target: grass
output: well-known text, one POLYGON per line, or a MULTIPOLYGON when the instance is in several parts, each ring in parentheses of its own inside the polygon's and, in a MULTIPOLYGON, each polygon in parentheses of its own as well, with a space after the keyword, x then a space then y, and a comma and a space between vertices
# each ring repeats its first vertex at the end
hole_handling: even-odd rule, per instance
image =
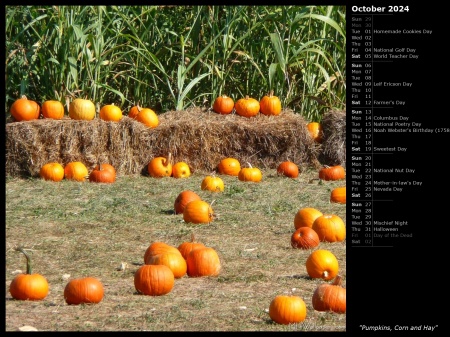
MULTIPOLYGON (((329 194, 334 187, 345 185, 345 181, 318 182, 316 170, 305 170, 296 180, 278 176, 275 170, 263 170, 263 181, 259 183, 240 182, 237 177, 221 176, 225 184, 225 192, 217 193, 200 190, 200 184, 207 172, 195 172, 191 177, 183 179, 167 178, 158 179, 147 176, 120 176, 114 184, 78 183, 64 180, 58 183, 35 179, 6 178, 6 281, 7 287, 18 270, 25 270, 25 258, 13 248, 21 244, 30 254, 34 272, 44 275, 50 283, 50 292, 44 300, 36 302, 14 300, 6 293, 6 331, 13 331, 24 325, 30 325, 42 331, 345 331, 346 315, 317 312, 312 308, 311 297, 316 287, 324 281, 308 277, 305 267, 305 262, 311 251, 291 248, 290 237, 294 231, 293 218, 301 207, 314 207, 325 213, 338 214, 345 222, 345 205, 329 203, 329 194), (222 261, 222 271, 217 278, 191 278, 187 276, 176 280, 173 290, 167 295, 156 297, 138 295, 134 287, 134 272, 142 265, 144 252, 151 242, 160 241, 176 246, 190 239, 192 232, 198 241, 216 249, 222 261), (182 215, 174 215, 173 206, 176 196, 185 189, 193 190, 212 205, 217 217, 212 223, 195 225, 183 222, 182 215), (65 304, 63 290, 68 279, 84 276, 98 277, 104 285, 105 295, 100 304, 72 306, 65 304), (294 294, 303 298, 307 306, 307 317, 304 322, 285 326, 274 323, 267 314, 270 301, 278 294, 294 294), (119 268, 122 263, 127 267, 123 271, 119 268)), ((338 259, 345 286, 346 264, 346 245, 345 241, 336 243, 320 243, 318 248, 331 250, 338 259)))

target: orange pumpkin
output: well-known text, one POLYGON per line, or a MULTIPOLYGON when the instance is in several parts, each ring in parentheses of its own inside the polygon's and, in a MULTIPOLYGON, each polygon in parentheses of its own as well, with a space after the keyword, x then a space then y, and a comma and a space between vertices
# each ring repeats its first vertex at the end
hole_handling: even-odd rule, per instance
POLYGON ((330 202, 345 204, 346 204, 346 187, 336 187, 331 191, 330 198, 330 202))
POLYGON ((172 176, 173 169, 172 162, 172 158, 170 152, 167 158, 161 156, 153 158, 148 164, 147 170, 150 175, 151 176, 157 178, 168 177, 172 176))
MULTIPOLYGON (((114 166, 110 164, 106 163, 102 163, 104 164, 101 164, 101 169, 104 170, 110 171, 114 176, 116 175, 116 171, 114 166)), ((100 168, 100 164, 99 164, 94 167, 94 170, 99 170, 100 168)))
POLYGON ((339 264, 337 259, 335 255, 331 251, 323 249, 319 249, 312 252, 308 257, 305 264, 308 275, 312 278, 320 278, 326 280, 330 280, 334 278, 338 274, 339 268, 339 264))
POLYGON ((100 164, 95 167, 91 172, 89 176, 89 180, 90 182, 101 183, 114 183, 116 179, 115 169, 114 171, 106 165, 110 165, 108 164, 100 164))
POLYGON ((172 176, 175 178, 186 178, 190 177, 191 173, 190 168, 188 164, 184 162, 178 162, 174 164, 172 168, 172 176))
POLYGON ((324 215, 317 217, 312 226, 312 229, 316 231, 316 232, 319 237, 320 241, 329 242, 340 242, 344 240, 346 236, 346 229, 344 221, 338 216, 333 214, 322 214, 324 215))
POLYGON ((135 119, 140 111, 142 110, 142 107, 138 106, 140 105, 138 104, 134 106, 129 110, 128 117, 131 118, 135 119))
POLYGON ((24 94, 22 97, 14 101, 10 108, 10 112, 15 121, 28 121, 38 119, 40 114, 40 107, 38 103, 32 100, 28 100, 24 94))
POLYGON ((215 100, 213 104, 213 110, 218 113, 221 114, 230 114, 233 110, 234 106, 234 102, 233 99, 225 95, 221 95, 223 96, 218 96, 215 100))
POLYGON ((262 173, 260 169, 255 167, 252 167, 249 163, 249 167, 241 168, 238 175, 238 179, 241 181, 247 182, 260 182, 262 179, 262 173))
POLYGON ((47 100, 42 104, 42 108, 41 109, 43 117, 46 118, 58 120, 62 119, 64 116, 64 108, 63 104, 59 101, 55 100, 47 100))
POLYGON ((105 105, 101 108, 99 117, 103 120, 117 122, 121 120, 123 116, 122 111, 119 107, 114 105, 115 104, 111 104, 109 105, 105 105))
POLYGON ((221 262, 216 250, 210 247, 204 247, 192 250, 188 255, 186 260, 187 264, 187 273, 189 277, 218 276, 221 270, 221 262))
POLYGON ((264 96, 260 101, 260 112, 265 115, 272 115, 277 116, 280 114, 281 110, 281 103, 280 99, 276 96, 273 95, 273 90, 271 90, 269 94, 264 96))
POLYGON ((285 161, 281 163, 280 163, 278 167, 277 168, 277 174, 292 178, 297 178, 299 174, 299 170, 297 165, 294 163, 290 161, 285 161))
POLYGON ((187 266, 185 258, 181 254, 177 249, 177 252, 168 252, 160 254, 155 255, 149 258, 147 264, 152 265, 165 265, 170 268, 173 273, 175 278, 180 278, 186 275, 187 270, 187 266))
POLYGON ((9 291, 12 297, 17 300, 42 300, 47 296, 49 291, 49 287, 48 282, 46 278, 40 274, 32 273, 31 262, 29 255, 25 252, 23 248, 19 247, 14 249, 24 254, 26 258, 27 263, 26 268, 26 274, 22 273, 15 276, 11 282, 9 287, 9 291))
POLYGON ((319 236, 317 234, 311 227, 299 227, 291 236, 291 245, 293 248, 306 249, 310 249, 318 246, 320 242, 319 236))
POLYGON ((185 190, 180 193, 175 200, 174 205, 175 214, 182 214, 187 203, 194 200, 201 200, 201 197, 196 193, 190 190, 185 190))
POLYGON ((316 122, 311 122, 307 124, 307 127, 308 131, 315 142, 320 143, 323 141, 323 133, 322 126, 320 123, 316 122))
POLYGON ((144 295, 155 296, 159 296, 167 294, 172 291, 175 282, 175 278, 173 272, 168 266, 164 265, 149 265, 147 264, 140 267, 136 272, 134 276, 134 281, 135 289, 140 293, 144 295))
POLYGON ((151 243, 144 253, 144 262, 145 264, 149 264, 150 260, 155 256, 163 254, 170 253, 180 254, 179 250, 175 247, 163 242, 158 241, 154 241, 156 242, 151 243))
POLYGON ((135 119, 138 121, 151 128, 156 128, 159 124, 159 119, 156 113, 152 109, 148 108, 142 108, 140 112, 137 115, 135 119))
POLYGON ((40 172, 40 177, 46 180, 58 182, 62 180, 64 177, 64 167, 60 164, 56 162, 52 162, 46 164, 41 167, 40 172))
POLYGON ((242 98, 237 101, 235 105, 235 110, 238 115, 249 118, 258 115, 258 114, 260 110, 260 105, 259 103, 256 99, 252 98, 251 99, 248 95, 244 98, 242 98))
POLYGON ((195 240, 194 234, 192 234, 191 237, 191 241, 187 241, 182 243, 178 246, 178 249, 183 257, 187 260, 187 258, 189 254, 192 250, 200 248, 204 248, 205 246, 203 243, 197 242, 195 240))
POLYGON ((319 179, 321 179, 327 181, 331 181, 340 180, 345 178, 345 169, 340 165, 335 165, 333 166, 325 166, 319 170, 319 179))
POLYGON ((318 286, 315 290, 312 297, 312 304, 314 309, 321 312, 328 311, 340 314, 346 313, 346 289, 342 287, 342 280, 341 276, 337 275, 332 284, 325 283, 318 286))
POLYGON ((301 297, 297 296, 289 295, 277 295, 271 302, 269 308, 269 315, 272 320, 276 323, 286 325, 295 323, 299 323, 305 320, 307 315, 307 310, 306 305, 304 301, 301 297))
POLYGON ((64 178, 68 180, 73 180, 81 182, 85 181, 89 174, 87 168, 83 163, 78 161, 73 161, 75 162, 69 162, 64 168, 64 178))
POLYGON ((95 118, 96 112, 96 108, 93 102, 87 99, 77 98, 70 103, 69 108, 69 117, 75 120, 92 120, 95 118))
POLYGON ((224 190, 224 184, 223 180, 219 177, 215 176, 207 176, 202 180, 201 185, 201 189, 203 190, 207 190, 213 192, 223 192, 224 190))
POLYGON ((240 163, 237 159, 229 157, 230 158, 225 158, 220 161, 218 165, 218 172, 221 174, 229 175, 234 176, 238 176, 239 172, 241 168, 240 163))
POLYGON ((66 284, 64 291, 64 298, 67 304, 72 305, 95 303, 99 303, 103 298, 104 294, 104 290, 103 285, 97 278, 91 277, 83 277, 81 278, 73 279, 66 284))
POLYGON ((201 200, 195 200, 188 203, 185 207, 183 211, 183 218, 186 223, 205 224, 209 223, 213 221, 214 213, 212 208, 210 204, 205 201, 201 200))
POLYGON ((296 214, 294 218, 294 223, 295 229, 297 229, 301 227, 312 227, 313 223, 314 223, 315 219, 323 214, 322 212, 314 208, 310 207, 306 207, 299 210, 296 214))

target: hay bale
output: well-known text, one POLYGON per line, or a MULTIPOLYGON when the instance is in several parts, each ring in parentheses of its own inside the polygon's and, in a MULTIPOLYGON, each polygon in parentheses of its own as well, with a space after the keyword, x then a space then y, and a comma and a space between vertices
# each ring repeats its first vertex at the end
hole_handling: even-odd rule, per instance
POLYGON ((78 121, 67 118, 60 120, 41 119, 33 121, 8 123, 6 127, 6 174, 10 176, 38 176, 40 168, 47 162, 56 161, 64 165, 71 161, 81 161, 91 170, 99 161, 112 164, 120 175, 147 174, 146 168, 149 161, 155 156, 167 156, 171 151, 175 162, 184 161, 188 163, 192 171, 198 170, 207 172, 215 170, 220 160, 226 157, 235 157, 245 166, 248 161, 254 166, 265 168, 276 168, 281 161, 290 160, 305 168, 309 166, 317 167, 318 149, 306 128, 306 121, 298 114, 286 109, 278 116, 266 116, 261 114, 252 118, 246 118, 235 114, 221 115, 209 110, 198 108, 194 108, 184 111, 170 111, 159 115, 160 125, 152 129, 126 116, 119 122, 107 122, 97 118, 91 121, 78 121))
POLYGON ((339 165, 346 167, 346 111, 329 110, 323 117, 321 123, 323 130, 323 141, 321 145, 321 150, 319 156, 319 160, 322 164, 330 166, 339 165))

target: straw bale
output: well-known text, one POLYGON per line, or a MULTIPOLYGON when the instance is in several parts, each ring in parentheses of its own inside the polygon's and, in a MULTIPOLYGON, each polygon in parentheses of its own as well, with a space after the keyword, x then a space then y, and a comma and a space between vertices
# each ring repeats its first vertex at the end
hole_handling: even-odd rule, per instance
MULTIPOLYGON (((189 164, 193 173, 197 170, 211 172, 217 169, 217 165, 222 158, 233 157, 239 160, 244 167, 248 163, 259 168, 276 168, 281 161, 290 160, 305 168, 309 166, 318 167, 319 148, 311 138, 306 128, 306 121, 299 115, 290 110, 283 110, 279 116, 267 116, 260 114, 256 117, 246 118, 235 114, 221 115, 203 108, 193 108, 183 111, 169 111, 159 115, 160 125, 155 128, 149 128, 137 121, 125 116, 118 122, 107 122, 97 118, 91 121, 77 121, 66 117, 61 120, 41 119, 33 121, 6 123, 6 174, 10 176, 38 176, 40 168, 47 162, 56 161, 64 165, 71 161, 81 161, 91 170, 99 161, 112 164, 116 168, 118 175, 147 174, 147 164, 155 156, 166 156, 171 152, 175 162, 184 161, 189 164)), ((334 156, 328 148, 325 140, 328 156, 334 156)), ((341 132, 341 127, 332 127, 341 132)))
POLYGON ((319 160, 322 164, 330 166, 339 165, 346 167, 346 111, 331 110, 323 115, 321 123, 323 130, 323 136, 322 148, 319 156, 319 160))

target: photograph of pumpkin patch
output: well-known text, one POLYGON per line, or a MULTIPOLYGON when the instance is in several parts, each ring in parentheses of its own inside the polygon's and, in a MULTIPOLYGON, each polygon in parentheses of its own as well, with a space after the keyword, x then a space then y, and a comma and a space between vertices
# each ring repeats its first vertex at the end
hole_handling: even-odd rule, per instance
POLYGON ((5 169, 6 176, 5 229, 5 331, 346 331, 346 215, 345 6, 6 6, 6 44, 5 169))

